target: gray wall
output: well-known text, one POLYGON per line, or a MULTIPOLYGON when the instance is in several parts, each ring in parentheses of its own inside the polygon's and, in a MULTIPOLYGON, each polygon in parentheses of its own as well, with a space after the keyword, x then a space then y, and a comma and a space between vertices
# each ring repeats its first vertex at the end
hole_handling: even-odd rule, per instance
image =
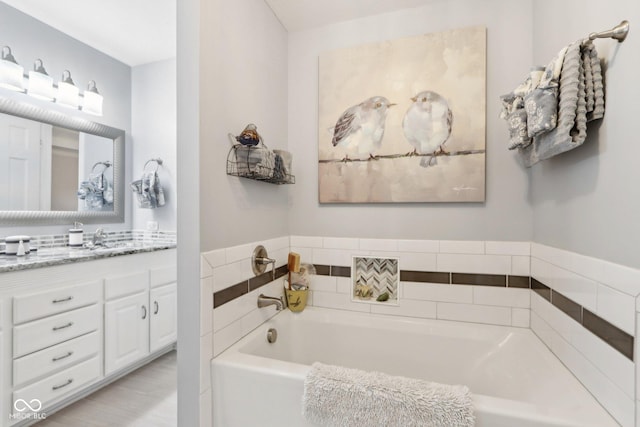
POLYGON ((203 1, 201 18, 206 24, 201 28, 200 131, 200 184, 201 250, 206 251, 289 234, 287 216, 288 186, 280 186, 226 175, 226 159, 231 146, 227 133, 239 134, 248 123, 255 123, 269 148, 287 148, 287 33, 263 0, 223 1, 203 1))
POLYGON ((505 122, 499 118, 499 96, 513 89, 526 75, 531 63, 532 41, 532 2, 505 0, 454 0, 443 2, 434 2, 426 6, 289 34, 289 147, 293 154, 293 167, 297 183, 291 187, 290 233, 297 235, 316 235, 353 237, 488 240, 530 240, 532 236, 532 212, 528 198, 529 186, 528 171, 521 169, 507 150, 507 132, 505 122), (318 76, 318 56, 322 51, 475 25, 487 26, 487 118, 486 202, 461 204, 347 205, 319 205, 318 200, 317 136, 318 76))
POLYGON ((605 30, 625 19, 630 21, 631 29, 627 39, 622 45, 611 39, 596 41, 596 46, 605 63, 606 114, 604 120, 588 124, 587 139, 583 146, 532 167, 532 191, 534 241, 634 267, 639 269, 638 243, 640 239, 640 224, 638 217, 640 210, 639 172, 640 146, 637 141, 639 126, 637 105, 640 98, 640 87, 637 83, 640 60, 640 3, 636 0, 620 0, 605 2, 593 0, 569 0, 563 1, 535 0, 533 17, 534 61, 545 65, 563 45, 585 36, 591 32, 605 30))
MULTIPOLYGON (((133 228, 145 230, 147 221, 157 221, 161 231, 176 231, 177 194, 176 185, 176 60, 172 59, 138 66, 132 69, 132 167, 133 179, 139 179, 142 174, 145 163, 152 158, 162 158, 163 164, 158 170, 159 179, 165 193, 166 205, 156 209, 140 209, 134 194, 127 187, 127 203, 131 203, 133 214, 133 228)), ((155 163, 151 163, 146 170, 153 170, 155 163)))
MULTIPOLYGON (((103 117, 95 117, 79 112, 77 114, 94 121, 125 130, 127 134, 127 158, 131 157, 131 146, 129 138, 131 127, 131 68, 124 64, 64 34, 5 4, 0 1, 0 45, 9 45, 17 61, 27 70, 32 69, 34 59, 41 58, 47 71, 57 83, 65 69, 70 69, 75 85, 84 90, 89 80, 95 80, 98 88, 104 97, 103 117)), ((18 232, 32 234, 61 233, 66 232, 68 226, 8 227, 0 225, 0 237, 18 232)), ((104 225, 109 230, 131 228, 131 209, 127 204, 125 212, 125 223, 104 225)), ((129 165, 127 165, 126 183, 131 177, 129 165)), ((98 225, 86 226, 87 231, 93 231, 98 225)))

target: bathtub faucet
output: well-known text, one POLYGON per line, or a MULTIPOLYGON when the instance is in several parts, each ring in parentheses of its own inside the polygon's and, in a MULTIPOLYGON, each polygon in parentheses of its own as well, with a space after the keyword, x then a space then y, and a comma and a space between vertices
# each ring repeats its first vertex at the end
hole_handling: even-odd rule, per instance
POLYGON ((279 311, 284 309, 284 304, 283 297, 278 298, 274 297, 265 296, 264 294, 260 294, 258 298, 257 303, 258 308, 266 307, 272 305, 276 305, 276 310, 279 311))

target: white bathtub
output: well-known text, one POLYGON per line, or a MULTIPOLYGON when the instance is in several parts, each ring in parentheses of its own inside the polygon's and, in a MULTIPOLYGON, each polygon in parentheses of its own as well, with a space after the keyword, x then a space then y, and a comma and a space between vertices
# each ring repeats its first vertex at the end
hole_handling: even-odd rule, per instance
POLYGON ((602 427, 618 425, 577 380, 530 330, 526 329, 434 320, 419 320, 357 313, 309 307, 298 315, 285 310, 235 344, 212 361, 212 379, 215 427, 285 427, 312 426, 302 418, 301 402, 304 378, 313 361, 422 379, 443 383, 467 385, 472 391, 477 425, 490 427, 567 426, 583 427, 590 426, 602 427), (266 337, 268 328, 275 328, 279 334, 274 344, 268 343, 266 337))

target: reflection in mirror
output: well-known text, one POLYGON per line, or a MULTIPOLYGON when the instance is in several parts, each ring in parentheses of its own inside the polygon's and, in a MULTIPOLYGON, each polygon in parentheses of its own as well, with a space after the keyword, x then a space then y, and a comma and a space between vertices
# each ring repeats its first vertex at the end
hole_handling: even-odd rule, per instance
POLYGON ((0 189, 0 210, 21 211, 82 211, 86 210, 113 211, 113 140, 77 131, 0 113, 0 180, 5 183, 0 189))
POLYGON ((58 224, 79 221, 86 223, 122 222, 124 218, 124 131, 87 120, 83 118, 0 97, 0 179, 3 183, 0 187, 0 223, 5 225, 16 224, 58 224))

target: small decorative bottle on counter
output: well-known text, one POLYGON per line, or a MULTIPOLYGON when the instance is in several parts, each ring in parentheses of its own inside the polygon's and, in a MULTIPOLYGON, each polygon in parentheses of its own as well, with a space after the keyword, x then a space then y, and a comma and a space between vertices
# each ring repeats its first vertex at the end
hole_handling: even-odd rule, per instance
POLYGON ((83 224, 79 222, 74 222, 73 228, 69 229, 69 247, 83 247, 83 230, 82 228, 83 224))

